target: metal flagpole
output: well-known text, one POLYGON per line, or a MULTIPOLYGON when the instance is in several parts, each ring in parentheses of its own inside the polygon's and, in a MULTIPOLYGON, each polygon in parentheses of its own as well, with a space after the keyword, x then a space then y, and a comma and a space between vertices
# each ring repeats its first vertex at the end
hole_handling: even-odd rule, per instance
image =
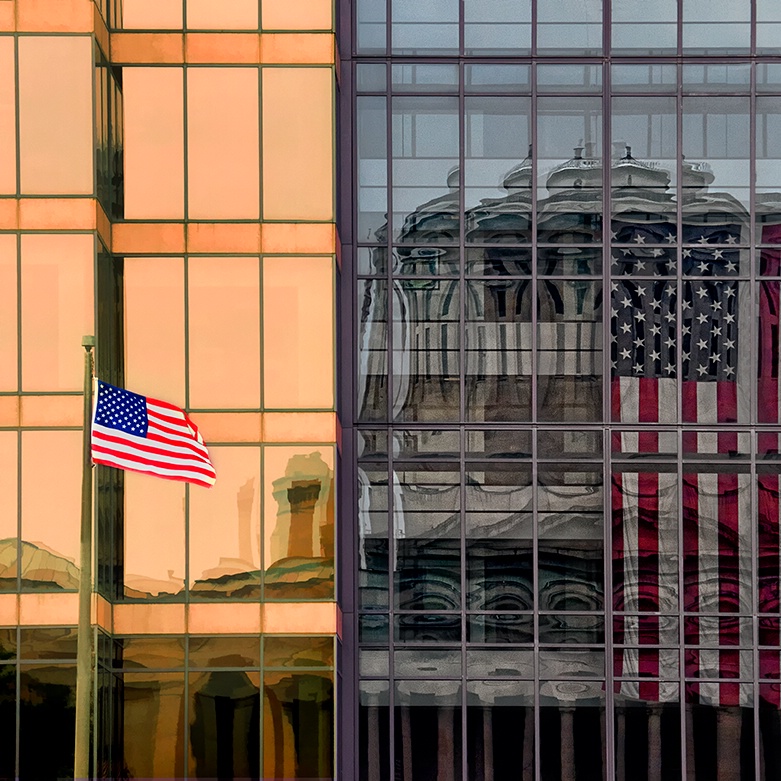
POLYGON ((75 719, 74 779, 88 779, 90 754, 90 718, 92 687, 91 585, 92 577, 92 503, 93 485, 91 455, 91 434, 93 371, 94 367, 93 350, 95 343, 95 336, 84 336, 82 342, 85 352, 84 377, 83 467, 81 507, 79 604, 79 614, 77 644, 77 671, 75 719))

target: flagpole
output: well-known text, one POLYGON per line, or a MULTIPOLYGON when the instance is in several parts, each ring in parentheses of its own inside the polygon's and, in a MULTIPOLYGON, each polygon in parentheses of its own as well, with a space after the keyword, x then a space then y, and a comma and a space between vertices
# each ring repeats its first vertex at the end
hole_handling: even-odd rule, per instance
POLYGON ((95 336, 83 336, 82 345, 85 349, 84 368, 83 469, 81 503, 79 610, 77 642, 77 669, 75 723, 74 779, 88 779, 90 754, 90 719, 92 684, 91 588, 92 574, 92 502, 93 486, 90 437, 91 431, 93 371, 93 349, 95 345, 95 336))

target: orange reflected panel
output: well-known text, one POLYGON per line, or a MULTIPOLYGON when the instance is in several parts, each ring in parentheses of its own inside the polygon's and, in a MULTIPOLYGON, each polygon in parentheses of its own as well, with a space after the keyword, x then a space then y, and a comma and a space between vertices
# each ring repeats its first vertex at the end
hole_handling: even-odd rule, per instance
POLYGON ((21 32, 33 31, 60 32, 89 32, 93 31, 94 7, 90 0, 16 0, 17 30, 21 32))
POLYGON ((0 194, 16 194, 16 127, 14 41, 13 36, 0 36, 0 194))
POLYGON ((259 634, 261 630, 261 607, 257 602, 247 603, 191 603, 188 607, 188 633, 209 635, 222 634, 259 634))
POLYGON ((263 218, 271 220, 333 220, 333 161, 334 157, 333 138, 333 70, 329 68, 263 68, 263 218))
POLYGON ((15 0, 0 0, 0 30, 5 31, 15 31, 15 0))
POLYGON ((332 408, 334 401, 334 347, 333 258, 327 257, 291 258, 285 257, 265 257, 263 261, 264 375, 264 408, 332 408))
POLYGON ((217 3, 212 0, 187 0, 187 29, 238 30, 247 30, 258 29, 258 0, 221 0, 217 3))
POLYGON ((183 69, 178 67, 125 67, 123 72, 124 126, 124 153, 125 219, 175 219, 184 217, 184 118, 183 69))
POLYGON ((335 57, 335 39, 333 33, 263 33, 260 48, 261 63, 266 64, 333 64, 335 57))
POLYGON ((165 30, 170 29, 182 29, 182 11, 183 7, 182 0, 124 0, 121 4, 122 12, 122 22, 120 26, 125 29, 165 30))
POLYGON ((185 232, 183 223, 139 223, 127 222, 114 224, 111 229, 112 245, 112 251, 116 254, 127 255, 132 254, 165 253, 177 254, 185 252, 185 232))
POLYGON ((187 75, 188 95, 188 218, 193 219, 257 219, 259 212, 259 189, 258 68, 190 68, 187 75))
POLYGON ((77 391, 83 388, 82 335, 93 333, 93 290, 94 236, 90 234, 25 234, 21 241, 22 386, 24 391, 77 391))
POLYGON ((231 600, 260 599, 260 512, 261 492, 259 447, 212 447, 210 453, 219 478, 213 488, 207 489, 192 488, 190 493, 189 548, 190 597, 194 600, 231 600))
POLYGON ((327 599, 333 597, 334 553, 334 447, 327 445, 294 446, 267 446, 263 448, 263 525, 264 599, 327 599))
POLYGON ((152 33, 140 32, 112 33, 111 46, 112 62, 119 64, 177 64, 184 62, 184 34, 177 33, 156 32, 152 33))
POLYGON ((263 632, 267 634, 336 634, 337 628, 337 611, 336 604, 332 602, 322 602, 318 603, 268 603, 263 605, 263 632))
POLYGON ((20 397, 20 426, 25 427, 57 427, 68 426, 81 427, 83 423, 83 395, 25 395, 20 397))
POLYGON ((199 430, 207 443, 234 443, 238 442, 257 443, 261 441, 262 424, 261 420, 263 415, 259 412, 204 412, 198 411, 197 416, 199 430))
POLYGON ((93 65, 92 38, 88 36, 26 36, 18 38, 19 73, 19 113, 21 188, 22 194, 91 194, 93 190, 93 138, 92 93, 93 65))
POLYGON ((0 591, 15 590, 16 586, 18 552, 17 551, 18 523, 18 432, 0 431, 0 591))
POLYGON ((80 431, 23 431, 22 436, 22 524, 21 528, 22 546, 21 572, 23 589, 60 591, 78 588, 79 537, 81 504, 80 499, 82 468, 82 435, 80 431))
POLYGON ((125 472, 125 597, 131 599, 169 599, 173 597, 183 597, 185 570, 185 489, 183 483, 165 480, 132 472, 125 472))
POLYGON ((207 258, 191 257, 188 261, 189 329, 189 406, 196 408, 260 408, 260 287, 258 258, 207 258))
POLYGON ((23 626, 71 626, 76 624, 78 620, 78 593, 40 593, 38 594, 21 594, 19 601, 19 623, 23 626))
POLYGON ((185 399, 184 264, 182 258, 126 258, 124 266, 125 322, 125 359, 127 387, 137 392, 183 406, 185 399))
POLYGON ((17 237, 11 234, 0 234, 0 391, 14 391, 18 390, 17 297, 17 237))
POLYGON ((333 0, 296 0, 292 2, 288 0, 262 0, 262 26, 264 30, 331 30, 333 25, 333 0))
POLYGON ((187 32, 185 43, 185 54, 187 62, 193 64, 212 64, 223 63, 235 65, 242 64, 258 64, 260 57, 260 36, 256 33, 226 32, 187 32))
POLYGON ((115 635, 176 634, 183 634, 185 630, 185 604, 170 604, 116 603, 113 608, 113 626, 115 635))
POLYGON ((316 442, 335 442, 337 437, 336 424, 336 413, 332 412, 266 412, 263 416, 263 441, 273 443, 316 442))

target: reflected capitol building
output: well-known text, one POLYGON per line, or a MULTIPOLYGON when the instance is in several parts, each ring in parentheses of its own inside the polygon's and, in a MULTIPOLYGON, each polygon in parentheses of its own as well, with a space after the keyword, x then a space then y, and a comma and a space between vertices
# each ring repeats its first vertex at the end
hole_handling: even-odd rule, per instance
MULTIPOLYGON (((752 228, 748 207, 719 186, 708 163, 683 159, 678 189, 665 165, 636 159, 627 143, 615 144, 608 173, 590 143, 579 143, 570 159, 547 170, 536 200, 532 152, 502 177, 503 195, 464 209, 459 167, 449 170, 446 191, 403 216, 388 260, 388 222, 374 232, 358 294, 360 327, 358 511, 362 657, 361 724, 369 742, 361 760, 362 780, 387 780, 388 705, 394 702, 395 779, 460 779, 464 751, 470 780, 604 778, 606 665, 613 665, 615 778, 655 780, 681 777, 681 689, 685 686, 688 778, 753 779, 754 699, 751 621, 752 605, 752 493, 747 434, 683 434, 683 467, 678 462, 676 433, 612 432, 612 486, 603 482, 602 431, 561 428, 538 432, 511 430, 502 424, 604 421, 607 403, 613 423, 674 422, 680 392, 684 424, 749 423, 750 327, 749 291, 731 280, 748 277, 752 228), (610 253, 603 256, 603 187, 611 188, 610 253), (708 394, 707 380, 717 389, 718 405, 687 407, 687 394, 708 394), (613 627, 605 626, 605 565, 611 570, 613 627), (704 365, 695 351, 709 329, 708 348, 717 357, 704 365), (610 257, 611 294, 603 303, 603 257, 610 257), (612 506, 612 542, 605 542, 604 501, 612 506), (535 729, 540 729, 539 769, 535 771, 535 729), (606 656, 605 635, 612 632, 613 660, 606 656), (393 420, 393 433, 371 426, 393 420), (665 397, 673 403, 672 419, 662 409, 665 397), (731 444, 709 448, 708 436, 731 444)), ((778 533, 778 483, 759 484, 759 611, 777 608, 778 545, 764 543, 778 533)), ((779 686, 762 686, 759 722, 763 773, 779 768, 779 686)), ((757 196, 759 241, 777 242, 781 194, 757 196)), ((762 250, 762 267, 778 275, 777 249, 762 250)), ((777 283, 765 283, 764 293, 778 303, 777 283)), ((773 675, 763 658, 759 675, 773 675)), ((776 365, 757 369, 777 377, 776 365)))

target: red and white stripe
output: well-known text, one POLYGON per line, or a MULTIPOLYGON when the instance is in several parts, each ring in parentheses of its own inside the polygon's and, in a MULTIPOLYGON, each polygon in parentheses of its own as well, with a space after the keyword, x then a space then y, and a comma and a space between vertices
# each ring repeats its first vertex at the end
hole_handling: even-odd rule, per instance
POLYGON ((92 459, 94 463, 153 475, 167 479, 194 483, 209 488, 215 483, 216 473, 203 440, 197 428, 184 411, 174 405, 155 399, 147 398, 148 431, 145 437, 124 432, 95 423, 93 412, 92 435, 92 459))

